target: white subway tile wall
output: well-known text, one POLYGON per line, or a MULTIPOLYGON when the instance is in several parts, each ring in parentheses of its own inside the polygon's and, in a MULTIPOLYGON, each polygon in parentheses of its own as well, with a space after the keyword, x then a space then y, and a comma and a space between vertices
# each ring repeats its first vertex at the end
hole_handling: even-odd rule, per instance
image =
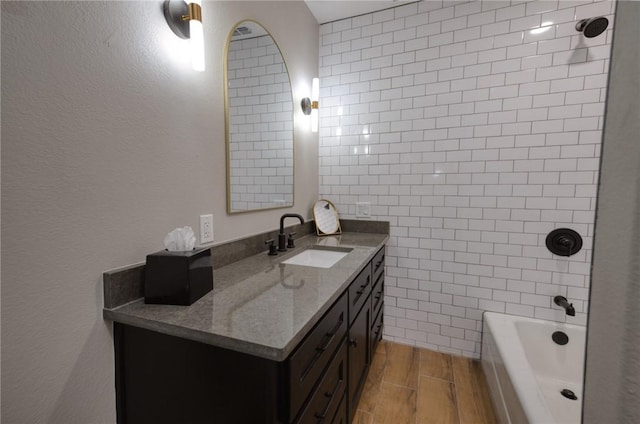
POLYGON ((271 37, 267 35, 243 40, 232 41, 229 46, 228 59, 229 137, 230 184, 233 188, 231 192, 231 210, 238 211, 267 208, 293 204, 293 130, 292 123, 293 111, 290 82, 286 66, 279 50, 271 37))
POLYGON ((614 9, 613 1, 424 1, 321 25, 320 194, 336 203, 342 217, 355 218, 355 202, 370 202, 373 219, 391 221, 391 232, 386 263, 385 339, 472 357, 479 357, 482 311, 493 311, 585 325, 601 137, 614 9), (551 230, 568 226, 583 235, 584 249, 570 258, 551 255, 544 242, 551 230), (574 28, 579 19, 606 15, 610 27, 598 37, 587 39, 574 28), (552 303, 553 295, 566 295, 578 311, 573 319, 552 303))

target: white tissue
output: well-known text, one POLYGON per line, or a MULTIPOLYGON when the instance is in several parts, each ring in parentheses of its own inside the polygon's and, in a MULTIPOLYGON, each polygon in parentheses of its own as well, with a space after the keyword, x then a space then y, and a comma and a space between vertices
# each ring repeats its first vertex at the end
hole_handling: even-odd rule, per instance
POLYGON ((164 239, 164 244, 165 248, 169 251, 189 251, 194 249, 196 239, 192 227, 186 226, 182 228, 177 228, 167 234, 164 239))

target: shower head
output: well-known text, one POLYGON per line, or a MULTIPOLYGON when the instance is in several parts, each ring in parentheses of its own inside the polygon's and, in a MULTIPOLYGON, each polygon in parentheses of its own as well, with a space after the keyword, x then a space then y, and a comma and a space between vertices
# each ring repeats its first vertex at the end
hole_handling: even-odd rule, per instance
POLYGON ((593 18, 580 20, 576 25, 576 31, 583 32, 585 37, 590 38, 596 37, 605 31, 608 26, 608 19, 605 17, 595 17, 593 18))

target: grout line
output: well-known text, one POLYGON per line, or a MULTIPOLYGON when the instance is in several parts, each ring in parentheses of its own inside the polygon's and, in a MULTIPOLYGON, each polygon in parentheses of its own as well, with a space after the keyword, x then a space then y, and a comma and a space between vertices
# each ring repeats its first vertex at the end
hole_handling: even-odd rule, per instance
POLYGON ((456 406, 459 418, 461 416, 461 412, 460 407, 458 400, 458 374, 452 360, 452 371, 454 383, 454 393, 456 397, 456 406))
MULTIPOLYGON (((382 347, 385 351, 384 355, 385 355, 384 365, 381 374, 378 386, 378 393, 375 400, 373 409, 371 413, 374 423, 375 421, 375 415, 379 404, 379 400, 381 396, 380 393, 382 388, 382 384, 384 381, 384 377, 386 373, 387 367, 388 357, 387 352, 388 340, 386 343, 383 339, 378 345, 376 351, 382 347)), ((375 356, 375 351, 374 354, 375 356)))
POLYGON ((392 382, 388 382, 384 381, 381 383, 384 383, 395 387, 412 390, 417 391, 417 388, 407 386, 400 384, 399 384, 392 382))
POLYGON ((418 381, 416 395, 416 400, 415 411, 416 409, 415 418, 415 424, 419 424, 418 422, 418 418, 419 414, 418 413, 420 395, 421 383, 420 366, 419 364, 418 375, 418 381))
POLYGON ((452 381, 436 377, 434 377, 427 375, 421 375, 418 377, 422 377, 427 378, 444 382, 452 384, 456 384, 452 381))

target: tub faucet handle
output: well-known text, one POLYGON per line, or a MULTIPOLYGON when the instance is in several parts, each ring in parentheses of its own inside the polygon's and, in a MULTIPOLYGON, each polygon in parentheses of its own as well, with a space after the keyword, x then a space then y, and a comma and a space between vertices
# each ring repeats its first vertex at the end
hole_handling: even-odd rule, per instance
POLYGON ((575 316, 575 308, 574 308, 572 303, 569 303, 566 297, 559 295, 554 297, 554 303, 559 306, 563 307, 565 310, 567 315, 571 316, 575 316))

